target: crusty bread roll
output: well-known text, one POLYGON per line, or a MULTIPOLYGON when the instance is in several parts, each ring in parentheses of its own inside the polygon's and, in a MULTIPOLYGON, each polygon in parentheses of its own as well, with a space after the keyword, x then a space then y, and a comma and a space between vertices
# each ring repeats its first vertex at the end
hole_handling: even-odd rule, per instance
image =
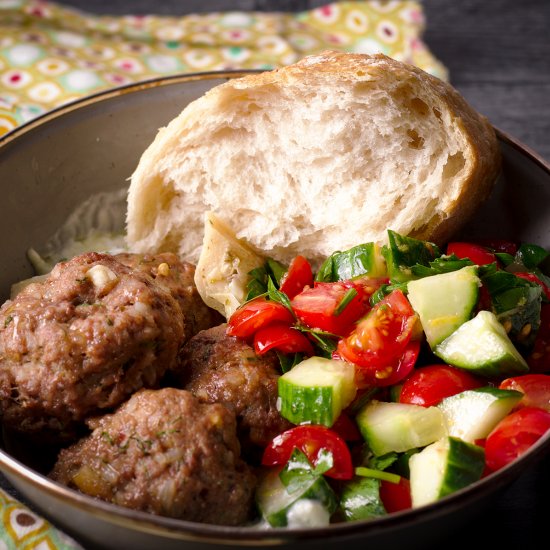
POLYGON ((127 234, 129 247, 138 252, 172 250, 191 262, 198 260, 203 237, 204 212, 212 211, 253 248, 286 264, 299 252, 316 264, 333 252, 365 242, 385 242, 387 229, 441 244, 459 228, 490 193, 500 168, 500 154, 494 130, 486 118, 477 113, 450 85, 418 69, 381 55, 350 54, 327 51, 281 69, 250 75, 220 84, 187 106, 167 127, 161 129, 142 157, 131 179, 128 197, 127 234))

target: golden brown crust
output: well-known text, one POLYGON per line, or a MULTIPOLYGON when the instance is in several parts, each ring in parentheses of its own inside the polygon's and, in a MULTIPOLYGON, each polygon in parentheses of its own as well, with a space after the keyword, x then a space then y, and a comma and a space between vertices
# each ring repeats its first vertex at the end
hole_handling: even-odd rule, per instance
MULTIPOLYGON (((463 184, 460 194, 449 206, 445 213, 446 217, 440 214, 435 215, 432 219, 426 220, 423 226, 411 233, 411 237, 443 244, 469 220, 481 203, 488 199, 501 170, 501 154, 494 128, 486 117, 477 112, 453 86, 414 66, 401 63, 383 54, 372 55, 345 53, 329 50, 317 55, 308 57, 295 64, 276 70, 248 76, 222 85, 242 90, 283 82, 292 83, 298 81, 304 85, 310 80, 317 85, 323 81, 337 78, 341 80, 371 80, 391 71, 399 81, 419 80, 424 81, 426 86, 432 87, 455 116, 454 123, 462 127, 472 153, 475 164, 470 176, 463 184)), ((223 93, 220 87, 207 93, 223 93)))

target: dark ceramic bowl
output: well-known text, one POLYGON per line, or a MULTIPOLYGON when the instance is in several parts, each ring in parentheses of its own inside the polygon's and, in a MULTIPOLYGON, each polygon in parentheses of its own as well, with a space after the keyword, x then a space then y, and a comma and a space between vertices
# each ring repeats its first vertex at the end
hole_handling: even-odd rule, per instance
MULTIPOLYGON (((88 197, 98 192, 125 188, 141 154, 153 139, 158 129, 179 113, 185 105, 213 86, 243 73, 217 73, 171 77, 109 91, 58 109, 13 131, 0 139, 0 233, 3 237, 1 244, 0 294, 4 300, 8 297, 10 284, 34 274, 25 253, 31 247, 40 247, 62 224, 72 211, 88 197)), ((431 505, 375 519, 312 529, 270 529, 232 528, 186 522, 133 511, 99 501, 57 484, 8 453, 5 446, 0 448, 0 469, 22 500, 90 548, 172 549, 281 546, 287 548, 325 548, 333 544, 348 548, 427 548, 432 544, 450 546, 460 535, 461 528, 479 520, 500 498, 504 498, 516 481, 533 472, 550 450, 549 433, 519 460, 500 471, 431 505)), ((550 248, 550 166, 511 137, 497 132, 504 159, 503 172, 492 197, 464 231, 464 236, 520 239, 550 248)), ((548 475, 533 482, 540 496, 539 481, 548 483, 548 475)), ((523 499, 537 498, 523 491, 523 499)), ((479 533, 472 540, 479 541, 479 533)))

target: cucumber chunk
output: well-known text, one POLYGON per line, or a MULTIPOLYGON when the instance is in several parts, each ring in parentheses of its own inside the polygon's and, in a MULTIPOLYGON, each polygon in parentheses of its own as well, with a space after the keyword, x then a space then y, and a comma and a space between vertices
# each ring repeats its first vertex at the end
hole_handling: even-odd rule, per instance
POLYGON ((379 517, 387 514, 386 510, 380 498, 380 480, 372 477, 367 477, 355 476, 353 479, 345 483, 341 491, 338 512, 345 521, 352 521, 379 517))
POLYGON ((296 425, 306 422, 324 425, 330 427, 336 421, 342 410, 350 404, 355 397, 357 390, 354 380, 355 370, 352 364, 346 362, 317 357, 311 357, 301 362, 279 378, 278 383, 278 388, 280 415, 296 425))
POLYGON ((528 365, 509 338, 504 328, 492 312, 482 310, 472 319, 463 324, 445 340, 435 347, 434 353, 449 364, 472 371, 476 374, 489 377, 499 377, 520 375, 526 373, 529 369, 528 365))
POLYGON ((418 453, 411 456, 409 460, 411 494, 413 508, 434 502, 445 496, 465 487, 480 479, 485 465, 485 454, 483 448, 454 437, 445 437, 428 446, 418 453))
POLYGON ((513 390, 505 390, 487 386, 471 390, 464 391, 452 396, 445 398, 436 406, 442 410, 446 419, 449 436, 454 436, 469 442, 485 438, 492 430, 513 408, 519 402, 523 396, 521 392, 513 390))
POLYGON ((363 437, 371 450, 377 457, 390 452, 404 452, 415 447, 423 447, 437 440, 446 435, 446 426, 444 416, 441 410, 436 407, 423 407, 418 405, 379 401, 373 400, 360 410, 356 417, 356 421, 363 437))
POLYGON ((361 276, 366 276, 375 278, 387 276, 386 264, 379 245, 373 242, 369 242, 354 247, 342 252, 338 251, 329 256, 321 266, 318 271, 315 280, 317 281, 332 282, 350 279, 361 276))
POLYGON ((419 316, 428 343, 432 349, 453 333, 458 327, 471 318, 478 299, 480 282, 476 266, 467 266, 456 271, 430 276, 408 282, 408 298, 413 308, 419 316))

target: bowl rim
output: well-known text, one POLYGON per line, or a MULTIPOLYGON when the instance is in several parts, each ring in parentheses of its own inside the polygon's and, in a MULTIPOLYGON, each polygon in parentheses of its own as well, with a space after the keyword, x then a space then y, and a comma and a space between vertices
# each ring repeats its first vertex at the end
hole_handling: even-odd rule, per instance
MULTIPOLYGON (((12 478, 30 484, 33 489, 45 492, 49 497, 77 507, 82 512, 87 512, 106 522, 137 531, 179 540, 194 541, 224 545, 251 545, 272 546, 319 538, 329 543, 332 538, 337 537, 373 534, 385 531, 391 528, 402 528, 448 514, 486 493, 492 493, 509 484, 527 467, 542 458, 550 449, 550 431, 534 445, 520 459, 468 486, 447 496, 436 502, 416 508, 393 513, 374 519, 332 524, 324 527, 308 528, 269 528, 263 529, 247 526, 234 527, 193 522, 161 516, 126 508, 96 499, 60 484, 24 464, 9 454, 0 445, 0 470, 13 485, 12 478)), ((157 77, 96 92, 55 108, 18 126, 0 137, 0 154, 5 147, 50 122, 80 109, 130 93, 134 93, 154 88, 195 81, 232 79, 265 71, 250 69, 186 73, 157 77)), ((550 163, 528 146, 506 132, 493 126, 498 140, 510 146, 550 176, 550 163)))

